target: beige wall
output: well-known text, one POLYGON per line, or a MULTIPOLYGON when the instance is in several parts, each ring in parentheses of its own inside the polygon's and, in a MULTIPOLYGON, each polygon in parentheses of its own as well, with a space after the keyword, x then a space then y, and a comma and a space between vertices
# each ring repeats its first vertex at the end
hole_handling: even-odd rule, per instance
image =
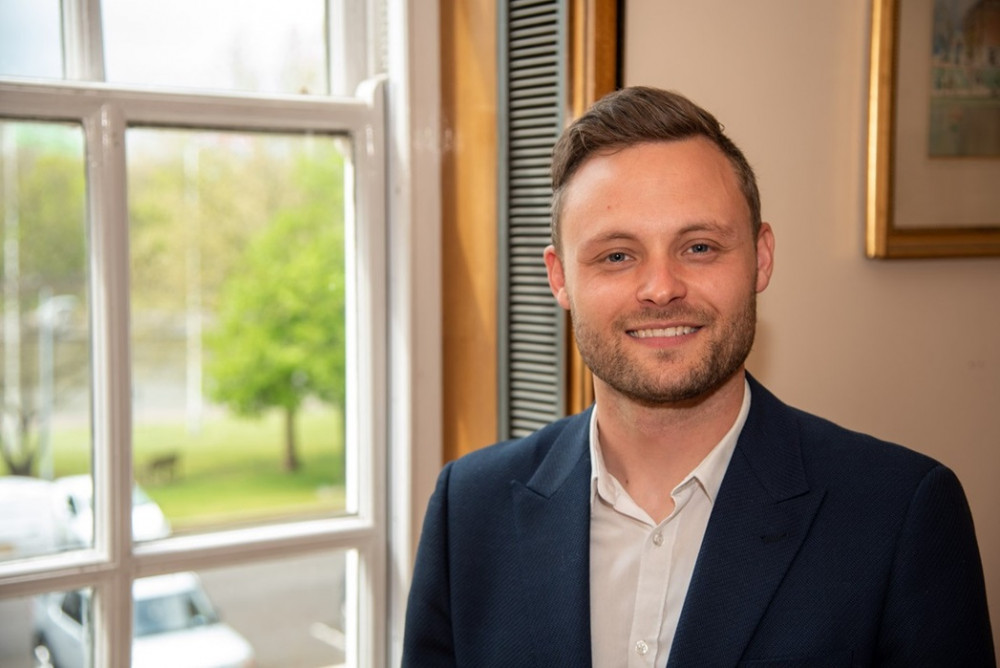
POLYGON ((985 568, 995 637, 1000 648, 1000 259, 872 261, 864 258, 864 175, 867 107, 869 2, 836 0, 628 0, 625 9, 624 83, 676 88, 715 113, 747 154, 760 179, 764 218, 773 224, 777 241, 775 278, 760 301, 760 331, 749 369, 787 402, 855 428, 929 454, 954 469, 964 484, 973 510, 985 568))

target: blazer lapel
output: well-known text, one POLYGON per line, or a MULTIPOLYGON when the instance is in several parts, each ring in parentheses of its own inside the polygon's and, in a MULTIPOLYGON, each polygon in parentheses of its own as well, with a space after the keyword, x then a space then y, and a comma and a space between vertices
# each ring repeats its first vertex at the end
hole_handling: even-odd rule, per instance
POLYGON ((802 462, 796 423, 790 410, 750 377, 752 397, 751 411, 720 489, 699 554, 667 666, 715 665, 737 665, 758 623, 799 548, 823 498, 823 491, 809 488, 802 462))
POLYGON ((527 483, 512 481, 512 500, 518 537, 519 581, 518 585, 524 593, 523 613, 533 639, 534 655, 522 665, 553 666, 590 665, 589 551, 590 491, 589 425, 590 410, 572 419, 553 444, 537 471, 527 483))

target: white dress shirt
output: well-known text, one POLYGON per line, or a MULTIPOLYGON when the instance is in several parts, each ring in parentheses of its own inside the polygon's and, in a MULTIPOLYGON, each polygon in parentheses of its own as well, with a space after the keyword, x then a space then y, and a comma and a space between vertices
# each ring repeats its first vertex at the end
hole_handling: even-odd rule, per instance
POLYGON ((590 450, 592 465, 590 560, 591 629, 593 665, 598 668, 631 668, 662 667, 666 665, 681 611, 713 505, 749 410, 751 388, 745 383, 744 399, 739 414, 729 431, 692 472, 671 491, 675 510, 658 525, 635 502, 605 467, 598 436, 598 408, 593 411, 590 426, 590 450))

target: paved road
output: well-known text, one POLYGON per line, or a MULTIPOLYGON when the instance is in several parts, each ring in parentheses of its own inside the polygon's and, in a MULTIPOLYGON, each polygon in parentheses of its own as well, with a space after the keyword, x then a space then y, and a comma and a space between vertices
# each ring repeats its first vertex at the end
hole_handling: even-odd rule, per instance
POLYGON ((30 668, 30 624, 31 614, 30 601, 23 599, 0 599, 0 665, 4 668, 30 668))
POLYGON ((257 652, 259 668, 316 668, 342 664, 344 656, 342 646, 335 647, 342 624, 340 611, 343 593, 344 556, 339 553, 334 553, 201 574, 202 582, 224 621, 232 626, 249 640, 257 652))
MULTIPOLYGON (((257 652, 258 668, 323 668, 340 665, 343 661, 341 606, 343 598, 344 556, 338 552, 289 560, 200 573, 203 585, 223 620, 247 638, 257 652)), ((0 668, 30 668, 30 603, 27 599, 0 600, 0 668)))

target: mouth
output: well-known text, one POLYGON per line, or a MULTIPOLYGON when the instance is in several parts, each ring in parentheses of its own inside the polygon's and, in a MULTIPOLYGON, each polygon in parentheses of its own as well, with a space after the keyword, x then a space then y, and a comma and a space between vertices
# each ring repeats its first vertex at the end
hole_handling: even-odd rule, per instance
POLYGON ((672 338, 694 333, 701 328, 687 325, 670 327, 654 328, 631 329, 627 331, 628 335, 634 338, 642 339, 651 338, 672 338))

